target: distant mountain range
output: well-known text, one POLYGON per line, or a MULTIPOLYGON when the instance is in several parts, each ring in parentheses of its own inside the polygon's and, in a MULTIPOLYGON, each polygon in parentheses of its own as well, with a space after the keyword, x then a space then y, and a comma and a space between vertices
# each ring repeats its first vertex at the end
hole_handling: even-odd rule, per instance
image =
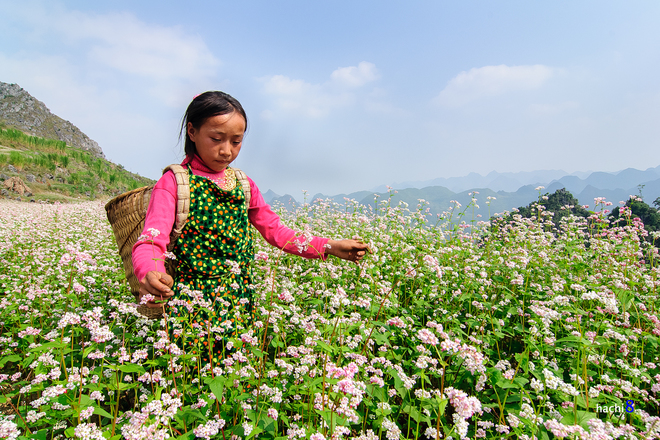
MULTIPOLYGON (((392 184, 391 187, 395 189, 422 188, 433 186, 443 186, 455 192, 460 192, 476 188, 489 188, 495 191, 501 191, 514 192, 523 186, 528 185, 540 184, 560 179, 566 176, 576 176, 580 178, 587 178, 592 171, 582 172, 568 173, 562 170, 539 170, 541 171, 519 172, 514 173, 512 172, 501 173, 494 171, 484 176, 474 172, 462 177, 438 178, 432 180, 422 181, 410 181, 392 184)), ((386 192, 387 188, 384 184, 371 190, 377 192, 386 192)))
MULTIPOLYGON (((422 198, 426 201, 432 213, 437 214, 450 209, 452 200, 458 201, 462 206, 456 213, 462 211, 475 196, 479 207, 465 212, 464 220, 469 220, 480 215, 483 220, 491 215, 529 204, 543 194, 565 188, 578 198, 581 205, 588 205, 590 210, 594 210, 594 197, 604 197, 616 205, 621 201, 625 201, 632 195, 641 195, 647 203, 652 204, 654 200, 660 196, 660 166, 642 171, 630 168, 617 172, 586 172, 569 174, 560 170, 553 170, 512 173, 502 173, 492 172, 485 176, 473 173, 463 177, 440 179, 424 182, 405 182, 394 186, 396 193, 392 197, 392 205, 404 200, 414 211, 422 198), (494 197, 487 206, 486 201, 489 196, 494 197), (540 186, 545 188, 538 191, 534 189, 540 186), (421 186, 427 183, 432 185, 421 186)), ((371 191, 361 191, 349 194, 340 194, 332 196, 317 194, 309 200, 328 199, 343 204, 346 198, 353 199, 364 205, 375 206, 375 200, 382 201, 390 197, 384 186, 371 191)), ((290 195, 280 196, 268 190, 263 196, 268 203, 281 203, 287 207, 298 202, 290 195)))

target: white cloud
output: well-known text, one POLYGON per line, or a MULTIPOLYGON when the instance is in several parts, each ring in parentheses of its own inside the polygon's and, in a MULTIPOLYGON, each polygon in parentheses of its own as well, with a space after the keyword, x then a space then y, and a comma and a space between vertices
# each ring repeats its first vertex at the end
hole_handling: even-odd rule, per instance
POLYGON ((320 86, 315 86, 309 83, 307 83, 301 80, 294 80, 282 75, 274 75, 266 80, 265 83, 264 89, 267 93, 276 95, 298 97, 305 94, 316 93, 320 90, 320 86))
POLYGON ((453 107, 461 106, 480 99, 501 95, 511 92, 538 89, 556 73, 555 69, 542 65, 515 66, 500 65, 496 66, 486 66, 479 68, 475 68, 460 73, 449 81, 447 85, 437 97, 436 101, 442 105, 453 107))
POLYGON ((93 85, 80 83, 76 78, 76 69, 64 57, 56 55, 39 55, 31 58, 9 57, 0 52, 0 79, 4 82, 16 83, 25 89, 39 100, 44 102, 51 111, 64 116, 75 114, 79 109, 83 109, 82 114, 90 114, 101 110, 99 103, 102 93, 93 85))
POLYGON ((91 15, 76 11, 70 11, 50 20, 53 27, 62 35, 76 41, 88 42, 91 46, 88 53, 91 60, 115 69, 121 72, 138 75, 158 80, 167 79, 178 79, 189 80, 213 75, 220 63, 210 51, 200 36, 186 34, 180 26, 166 27, 143 22, 128 13, 115 13, 104 15, 91 15))
POLYGON ((561 113, 565 111, 570 110, 576 109, 580 107, 579 103, 575 101, 564 101, 564 102, 553 104, 533 104, 529 107, 532 112, 543 116, 561 113))
POLYGON ((92 76, 107 78, 108 88, 113 81, 118 83, 145 82, 148 93, 165 104, 181 106, 179 100, 173 97, 183 94, 187 96, 191 87, 197 88, 212 83, 220 63, 199 35, 186 33, 181 26, 163 26, 142 21, 129 13, 94 14, 65 9, 56 5, 37 1, 32 3, 30 8, 24 7, 11 11, 12 18, 21 25, 30 40, 44 47, 48 45, 57 48, 57 54, 71 64, 72 69, 77 68, 79 77, 92 76))
POLYGON ((331 77, 332 80, 339 84, 351 87, 360 87, 369 82, 377 80, 380 76, 376 67, 373 63, 363 61, 358 64, 358 66, 352 66, 339 68, 332 72, 331 77))
MULTIPOLYGON (((372 81, 378 80, 379 74, 374 64, 364 61, 355 66, 339 68, 332 72, 329 81, 321 84, 312 84, 299 79, 292 79, 286 76, 278 75, 261 78, 264 92, 275 99, 274 105, 283 111, 293 111, 314 118, 322 117, 328 114, 331 110, 347 106, 356 102, 358 98, 357 89, 372 81)), ((272 116, 274 112, 269 110, 264 115, 272 116)))
POLYGON ((324 116, 332 109, 344 106, 353 101, 353 96, 346 92, 332 93, 328 91, 326 86, 310 84, 302 80, 291 79, 282 75, 277 75, 263 79, 264 83, 264 90, 267 94, 275 97, 277 107, 282 110, 298 112, 310 117, 316 118, 324 116))

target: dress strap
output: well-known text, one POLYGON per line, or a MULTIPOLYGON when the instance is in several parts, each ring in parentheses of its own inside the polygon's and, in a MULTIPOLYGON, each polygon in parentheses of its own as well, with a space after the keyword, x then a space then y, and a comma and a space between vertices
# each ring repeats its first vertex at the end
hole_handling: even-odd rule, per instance
POLYGON ((240 183, 243 190, 246 202, 246 207, 249 208, 251 199, 251 190, 249 182, 247 176, 241 169, 237 168, 233 168, 236 178, 240 183))

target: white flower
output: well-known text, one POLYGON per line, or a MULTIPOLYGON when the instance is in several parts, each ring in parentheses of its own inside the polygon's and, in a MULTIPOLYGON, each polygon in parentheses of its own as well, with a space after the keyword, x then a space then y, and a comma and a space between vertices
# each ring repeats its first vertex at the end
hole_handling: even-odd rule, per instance
POLYGON ((245 437, 248 437, 252 431, 254 427, 254 426, 245 421, 242 425, 244 432, 245 437))
POLYGON ((92 416, 94 412, 94 407, 88 407, 80 412, 80 418, 81 420, 85 420, 92 416))

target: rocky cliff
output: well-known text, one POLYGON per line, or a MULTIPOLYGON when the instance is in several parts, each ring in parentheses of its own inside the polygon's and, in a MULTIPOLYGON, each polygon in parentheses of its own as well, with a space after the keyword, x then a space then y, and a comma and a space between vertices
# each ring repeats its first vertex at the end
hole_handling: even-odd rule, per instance
POLYGON ((18 85, 0 82, 0 122, 34 136, 38 136, 51 139, 63 140, 67 145, 85 150, 100 158, 105 158, 101 147, 70 122, 65 120, 51 113, 44 103, 36 99, 18 85))

